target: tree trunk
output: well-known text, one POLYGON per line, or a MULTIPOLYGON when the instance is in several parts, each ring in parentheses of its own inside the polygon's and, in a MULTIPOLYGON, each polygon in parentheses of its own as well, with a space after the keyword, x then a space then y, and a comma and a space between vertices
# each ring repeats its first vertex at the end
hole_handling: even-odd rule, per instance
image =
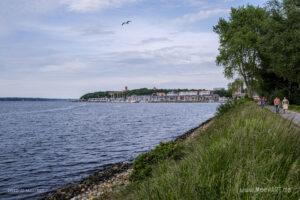
POLYGON ((291 99, 292 83, 293 82, 289 81, 288 95, 288 99, 291 99))
POLYGON ((251 85, 249 80, 248 79, 245 75, 242 75, 245 83, 245 85, 247 89, 247 94, 249 98, 252 98, 252 93, 253 95, 251 85))

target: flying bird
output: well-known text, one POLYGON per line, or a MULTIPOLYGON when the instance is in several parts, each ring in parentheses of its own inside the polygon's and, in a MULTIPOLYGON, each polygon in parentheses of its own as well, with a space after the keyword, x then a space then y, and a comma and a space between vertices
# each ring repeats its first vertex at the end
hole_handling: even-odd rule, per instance
POLYGON ((122 25, 122 26, 128 24, 132 22, 130 21, 125 21, 127 22, 123 22, 122 25))

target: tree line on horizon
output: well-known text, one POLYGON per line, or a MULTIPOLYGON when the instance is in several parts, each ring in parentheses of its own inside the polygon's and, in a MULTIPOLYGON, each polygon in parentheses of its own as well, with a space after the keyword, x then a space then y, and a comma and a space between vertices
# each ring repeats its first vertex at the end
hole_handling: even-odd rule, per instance
POLYGON ((219 36, 220 45, 219 48, 219 54, 216 59, 217 64, 224 67, 224 77, 235 80, 228 86, 245 85, 247 94, 250 98, 254 93, 267 97, 271 101, 276 95, 282 98, 285 96, 289 98, 291 103, 300 104, 300 0, 269 0, 265 7, 258 7, 250 5, 244 6, 237 8, 232 8, 229 19, 221 18, 213 29, 219 36))
MULTIPOLYGON (((140 89, 135 89, 124 91, 123 90, 124 95, 129 96, 136 95, 140 96, 141 95, 151 95, 158 92, 168 93, 169 92, 191 91, 195 90, 197 89, 160 89, 152 88, 154 89, 142 88, 138 88, 140 89)), ((80 99, 85 100, 89 99, 90 98, 98 98, 109 97, 111 92, 115 92, 113 91, 100 91, 98 92, 88 93, 82 96, 80 99)), ((229 96, 229 95, 226 90, 222 89, 224 90, 215 91, 215 93, 219 94, 221 96, 229 96)), ((198 88, 197 90, 199 90, 198 88)))

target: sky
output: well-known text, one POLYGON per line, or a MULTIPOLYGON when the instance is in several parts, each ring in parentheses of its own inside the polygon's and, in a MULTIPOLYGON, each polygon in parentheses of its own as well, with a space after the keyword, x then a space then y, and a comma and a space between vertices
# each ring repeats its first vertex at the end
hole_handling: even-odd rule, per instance
POLYGON ((126 85, 130 89, 146 87, 151 88, 180 88, 211 89, 217 87, 226 87, 229 81, 224 78, 222 66, 217 66, 214 61, 218 53, 218 36, 211 30, 220 17, 229 18, 230 8, 248 4, 263 6, 266 1, 260 0, 0 0, 0 97, 34 97, 57 98, 77 98, 88 92, 108 90, 122 90, 126 85), (122 26, 122 22, 128 20, 133 22, 122 26))

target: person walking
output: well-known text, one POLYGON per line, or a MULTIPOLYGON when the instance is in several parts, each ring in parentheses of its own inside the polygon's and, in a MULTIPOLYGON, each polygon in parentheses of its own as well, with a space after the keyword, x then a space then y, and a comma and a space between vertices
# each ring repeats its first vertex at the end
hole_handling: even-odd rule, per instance
POLYGON ((289 102, 285 96, 282 102, 283 111, 285 114, 288 109, 289 103, 289 102))
POLYGON ((276 113, 278 114, 279 112, 281 101, 279 97, 276 97, 273 102, 274 104, 276 113))
POLYGON ((267 99, 264 95, 263 97, 264 101, 264 106, 268 105, 267 104, 267 99))
POLYGON ((266 98, 265 97, 261 97, 260 100, 260 107, 263 109, 266 103, 266 98))

